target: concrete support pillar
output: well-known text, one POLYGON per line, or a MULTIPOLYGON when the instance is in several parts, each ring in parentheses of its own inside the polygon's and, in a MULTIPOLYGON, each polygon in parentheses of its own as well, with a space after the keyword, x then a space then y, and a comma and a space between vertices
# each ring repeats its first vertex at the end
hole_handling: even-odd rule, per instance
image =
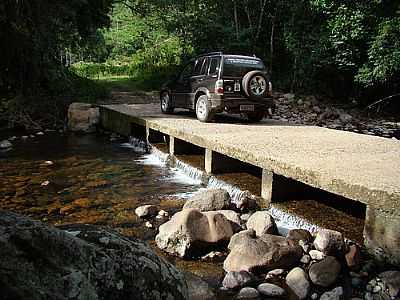
POLYGON ((389 211, 385 211, 380 208, 369 206, 367 206, 365 223, 364 228, 364 243, 369 252, 378 259, 387 261, 395 265, 400 265, 400 211, 396 210, 389 211))
POLYGON ((213 169, 213 151, 209 149, 206 148, 205 151, 205 170, 207 174, 212 174, 214 170, 213 169))
POLYGON ((272 198, 272 192, 273 176, 273 172, 269 170, 265 169, 263 169, 262 172, 262 177, 261 192, 261 196, 264 200, 265 202, 266 207, 267 205, 268 207, 271 202, 272 198))
POLYGON ((171 136, 169 138, 169 154, 171 155, 175 155, 175 137, 171 136))

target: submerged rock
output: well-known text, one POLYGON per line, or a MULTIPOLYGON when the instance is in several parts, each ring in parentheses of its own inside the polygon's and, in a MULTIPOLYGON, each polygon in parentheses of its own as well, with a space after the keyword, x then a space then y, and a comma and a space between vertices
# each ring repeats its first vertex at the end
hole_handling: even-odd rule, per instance
POLYGON ((171 220, 170 220, 159 227, 159 233, 156 237, 156 242, 158 247, 172 254, 184 257, 194 253, 199 253, 213 245, 220 243, 227 243, 233 234, 233 230, 230 221, 227 220, 225 216, 217 212, 212 211, 203 213, 196 209, 185 209, 172 216, 171 220))
POLYGON ((86 103, 72 103, 68 109, 68 129, 73 132, 91 133, 96 131, 96 126, 100 120, 100 113, 98 107, 94 107, 90 104, 86 103))
POLYGON ((127 238, 111 230, 99 228, 95 226, 83 225, 65 226, 63 231, 12 213, 0 211, 0 279, 0 294, 3 300, 16 299, 137 299, 188 299, 187 287, 184 277, 176 268, 153 253, 151 249, 142 242, 127 238))
POLYGON ((153 205, 144 205, 139 207, 138 206, 135 210, 135 213, 138 217, 143 218, 144 218, 157 215, 158 211, 157 207, 153 205))
POLYGON ((228 247, 231 251, 224 262, 224 269, 227 271, 238 271, 245 270, 250 272, 257 271, 266 271, 278 268, 288 268, 298 263, 302 255, 302 249, 297 243, 280 236, 266 234, 259 237, 256 236, 255 231, 250 229, 237 233, 232 237, 228 247))
POLYGON ((199 277, 191 273, 187 272, 184 273, 184 274, 188 287, 189 298, 187 299, 194 300, 211 300, 215 299, 215 295, 213 291, 209 285, 203 280, 199 277))
POLYGON ((273 218, 267 211, 258 211, 251 215, 246 224, 248 230, 249 229, 253 229, 256 233, 257 236, 260 236, 264 234, 277 234, 277 227, 273 218))
POLYGON ((230 204, 230 198, 229 194, 226 190, 220 189, 209 189, 205 190, 202 190, 193 195, 190 199, 187 200, 183 208, 184 209, 190 209, 188 208, 197 209, 203 212, 221 210, 229 208, 230 204))

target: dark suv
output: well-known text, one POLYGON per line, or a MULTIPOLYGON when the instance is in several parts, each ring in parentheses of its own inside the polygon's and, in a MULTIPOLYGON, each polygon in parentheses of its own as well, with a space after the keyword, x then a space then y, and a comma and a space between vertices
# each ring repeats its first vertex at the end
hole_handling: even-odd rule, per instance
POLYGON ((272 97, 272 86, 269 80, 265 66, 261 59, 254 56, 231 55, 227 55, 220 52, 216 52, 199 56, 192 60, 184 66, 182 70, 177 77, 165 84, 162 88, 160 93, 161 109, 163 113, 172 113, 175 108, 185 108, 196 112, 198 120, 205 122, 211 121, 216 113, 225 111, 231 113, 238 113, 245 114, 250 121, 255 122, 259 121, 267 114, 272 114, 274 107, 274 103, 272 97))

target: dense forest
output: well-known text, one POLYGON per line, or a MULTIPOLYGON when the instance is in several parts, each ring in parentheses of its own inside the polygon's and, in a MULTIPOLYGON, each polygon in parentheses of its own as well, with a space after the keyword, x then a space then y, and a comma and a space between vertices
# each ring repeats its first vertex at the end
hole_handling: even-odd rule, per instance
POLYGON ((345 101, 356 98, 362 105, 400 93, 400 2, 388 0, 274 0, 232 0, 228 1, 196 0, 84 0, 63 1, 35 0, 28 1, 5 0, 0 3, 0 37, 3 42, 0 48, 0 116, 17 123, 32 115, 32 110, 21 115, 20 110, 27 110, 33 101, 38 108, 42 104, 57 106, 77 98, 105 95, 102 87, 87 79, 111 76, 128 76, 135 80, 147 83, 147 87, 155 88, 184 61, 199 53, 219 50, 231 53, 255 54, 263 59, 268 66, 276 89, 320 95, 345 101))

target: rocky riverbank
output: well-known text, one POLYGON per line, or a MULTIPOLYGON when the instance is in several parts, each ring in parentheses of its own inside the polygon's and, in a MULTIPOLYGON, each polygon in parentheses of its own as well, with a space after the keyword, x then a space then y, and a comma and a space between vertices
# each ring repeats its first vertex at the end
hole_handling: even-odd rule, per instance
MULTIPOLYGON (((360 246, 344 238, 340 232, 325 229, 321 229, 314 235, 304 229, 293 229, 284 237, 279 235, 274 219, 267 211, 249 211, 247 207, 240 211, 230 200, 227 191, 215 189, 199 192, 186 202, 181 211, 175 214, 158 228, 158 233, 155 239, 159 248, 171 254, 191 260, 222 260, 226 276, 221 280, 220 293, 239 299, 262 299, 266 298, 327 300, 340 299, 361 299, 370 300, 397 299, 400 295, 400 271, 381 262, 374 261, 365 254, 360 246)), ((162 211, 157 214, 157 206, 147 206, 143 208, 138 208, 137 212, 148 223, 152 224, 152 219, 164 215, 162 211)))
POLYGON ((390 138, 400 139, 400 123, 398 118, 390 117, 384 117, 380 116, 373 110, 361 110, 356 103, 349 105, 345 105, 341 103, 334 103, 321 100, 314 96, 301 96, 289 93, 274 93, 274 97, 276 105, 276 110, 273 119, 294 124, 315 125, 333 129, 349 131, 358 133, 385 137, 390 138))

